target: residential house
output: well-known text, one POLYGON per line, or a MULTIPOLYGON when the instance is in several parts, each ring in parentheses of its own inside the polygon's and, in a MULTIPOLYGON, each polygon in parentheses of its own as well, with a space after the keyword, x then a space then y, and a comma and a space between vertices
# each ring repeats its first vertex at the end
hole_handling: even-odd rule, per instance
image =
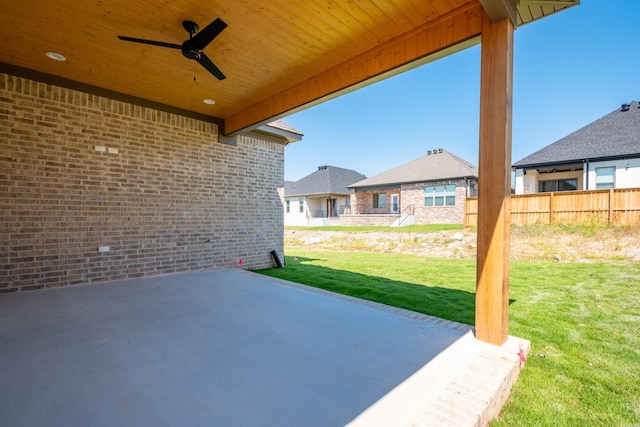
POLYGON ((284 225, 325 225, 336 219, 350 207, 350 191, 347 186, 366 177, 362 174, 353 170, 326 165, 318 167, 318 170, 295 182, 285 180, 284 202, 285 218, 284 225))
POLYGON ((513 164, 515 172, 515 194, 526 194, 563 191, 640 187, 640 110, 640 103, 633 101, 557 141, 513 164))
MULTIPOLYGON (((428 151, 427 155, 369 178, 353 183, 347 187, 353 190, 350 222, 354 224, 381 225, 407 225, 413 223, 425 224, 434 223, 464 223, 464 198, 477 195, 478 170, 476 166, 442 149, 428 151)), ((347 223, 347 218, 342 218, 343 222, 347 223)))

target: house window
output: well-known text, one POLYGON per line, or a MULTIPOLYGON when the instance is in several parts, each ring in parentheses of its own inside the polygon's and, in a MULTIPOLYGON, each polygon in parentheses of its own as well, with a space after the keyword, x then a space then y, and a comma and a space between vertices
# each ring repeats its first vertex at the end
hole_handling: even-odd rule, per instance
POLYGON ((286 213, 290 213, 290 200, 286 200, 286 213))
POLYGON ((577 190, 577 179, 564 179, 566 180, 561 180, 539 181, 539 192, 543 193, 544 192, 573 191, 577 190))
POLYGON ((382 209, 386 208, 386 193, 374 193, 373 196, 373 208, 378 208, 382 209))
POLYGON ((452 184, 447 185, 429 186, 424 186, 425 196, 425 206, 429 207, 438 206, 455 206, 455 192, 456 186, 452 184))
POLYGON ((300 213, 304 213, 304 199, 300 198, 302 199, 299 199, 299 211, 300 213))
POLYGON ((615 167, 602 167, 600 168, 596 168, 596 189, 608 189, 615 188, 615 167))

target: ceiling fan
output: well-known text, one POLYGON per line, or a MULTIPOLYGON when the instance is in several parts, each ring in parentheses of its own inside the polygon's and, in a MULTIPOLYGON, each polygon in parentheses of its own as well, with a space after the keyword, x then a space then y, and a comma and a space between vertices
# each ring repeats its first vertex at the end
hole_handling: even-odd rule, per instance
POLYGON ((220 70, 205 54, 202 50, 217 36, 227 27, 227 24, 219 18, 217 18, 201 31, 199 31, 199 27, 194 21, 183 21, 183 27, 190 35, 189 39, 180 44, 176 44, 150 40, 121 36, 117 36, 121 40, 181 50, 184 56, 197 62, 213 75, 220 80, 227 78, 220 70))

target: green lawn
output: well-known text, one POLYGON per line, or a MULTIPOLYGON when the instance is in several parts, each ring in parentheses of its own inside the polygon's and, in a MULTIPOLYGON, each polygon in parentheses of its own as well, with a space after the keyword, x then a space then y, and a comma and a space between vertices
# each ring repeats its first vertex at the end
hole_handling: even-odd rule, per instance
MULTIPOLYGON (((556 263, 538 262, 511 262, 510 315, 510 334, 531 340, 532 351, 515 387, 510 401, 492 426, 640 426, 640 265, 627 263, 556 263)), ((336 252, 288 247, 285 268, 264 270, 260 273, 384 303, 459 322, 473 324, 474 318, 475 262, 469 260, 428 258, 399 254, 377 254, 358 252, 336 252)))

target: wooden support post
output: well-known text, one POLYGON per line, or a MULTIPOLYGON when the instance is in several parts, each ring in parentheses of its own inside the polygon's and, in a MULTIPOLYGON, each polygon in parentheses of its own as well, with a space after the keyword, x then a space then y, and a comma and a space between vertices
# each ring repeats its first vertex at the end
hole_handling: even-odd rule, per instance
POLYGON ((477 251, 476 320, 476 337, 480 340, 501 346, 508 337, 510 225, 512 100, 513 82, 513 38, 514 26, 508 18, 495 23, 483 12, 482 34, 479 155, 479 173, 477 251))

